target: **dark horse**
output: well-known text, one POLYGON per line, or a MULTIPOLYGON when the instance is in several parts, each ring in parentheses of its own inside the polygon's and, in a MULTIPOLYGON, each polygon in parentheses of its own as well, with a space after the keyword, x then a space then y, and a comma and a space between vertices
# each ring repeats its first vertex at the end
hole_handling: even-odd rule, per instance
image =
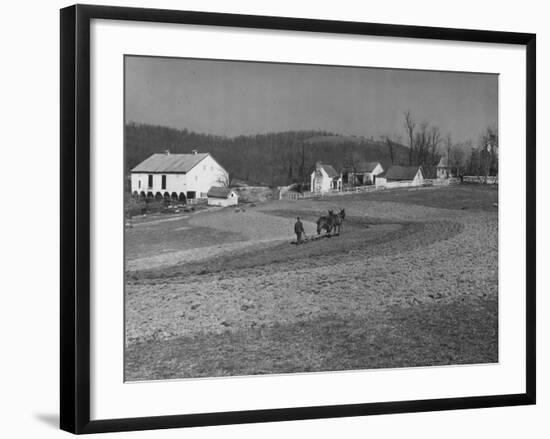
POLYGON ((323 229, 326 231, 326 236, 331 236, 331 232, 333 232, 333 235, 339 235, 343 229, 343 222, 345 218, 345 210, 342 208, 338 214, 334 214, 333 210, 329 210, 329 216, 321 216, 317 221, 317 234, 320 234, 323 229))
POLYGON ((343 209, 342 208, 338 214, 334 214, 332 210, 328 212, 331 217, 332 215, 334 226, 335 235, 340 235, 340 234, 343 230, 343 224, 345 217, 345 210, 343 209))

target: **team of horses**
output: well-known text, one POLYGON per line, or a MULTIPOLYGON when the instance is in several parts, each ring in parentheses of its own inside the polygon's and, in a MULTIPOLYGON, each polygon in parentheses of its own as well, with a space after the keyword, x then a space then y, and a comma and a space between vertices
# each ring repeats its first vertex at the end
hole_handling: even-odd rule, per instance
POLYGON ((345 213, 345 209, 341 209, 339 213, 335 214, 333 210, 328 210, 328 216, 322 216, 316 221, 317 227, 317 234, 320 235, 322 230, 325 230, 325 236, 338 236, 343 230, 343 223, 346 215, 345 213))

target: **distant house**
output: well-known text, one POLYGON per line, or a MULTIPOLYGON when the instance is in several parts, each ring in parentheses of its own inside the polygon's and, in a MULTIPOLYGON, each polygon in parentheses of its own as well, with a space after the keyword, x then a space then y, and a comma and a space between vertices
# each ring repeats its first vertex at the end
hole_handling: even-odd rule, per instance
POLYGON ((185 203, 188 199, 206 198, 211 187, 228 181, 229 177, 227 171, 208 153, 199 153, 195 151, 190 154, 172 154, 168 150, 164 153, 154 154, 139 164, 131 170, 131 191, 134 196, 163 198, 168 199, 176 199, 185 203))
POLYGON ((385 173, 380 176, 386 179, 387 183, 396 182, 407 182, 413 185, 421 185, 424 181, 424 177, 421 166, 391 166, 385 173))
POLYGON ((224 207, 238 204, 238 196, 235 191, 229 188, 223 187, 214 186, 210 188, 207 194, 208 198, 208 205, 216 206, 220 206, 224 207))
POLYGON ((446 179, 452 177, 452 173, 450 168, 448 165, 448 161, 447 157, 441 157, 441 158, 436 168, 436 174, 438 179, 446 179))
POLYGON ((361 162, 355 166, 346 168, 343 173, 343 183, 355 186, 371 185, 376 184, 376 178, 385 171, 380 163, 381 162, 361 162))
POLYGON ((342 190, 342 175, 335 170, 331 165, 324 164, 320 162, 317 162, 314 169, 311 174, 311 192, 321 193, 328 192, 332 190, 342 190))

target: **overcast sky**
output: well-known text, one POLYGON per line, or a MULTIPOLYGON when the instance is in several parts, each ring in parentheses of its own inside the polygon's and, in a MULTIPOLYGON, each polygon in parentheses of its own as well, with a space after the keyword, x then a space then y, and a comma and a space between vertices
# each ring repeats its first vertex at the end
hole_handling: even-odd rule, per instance
POLYGON ((245 62, 126 56, 126 121, 157 124, 204 133, 232 136, 293 130, 324 130, 346 135, 373 136, 388 134, 404 136, 403 113, 409 109, 417 122, 426 121, 439 127, 444 135, 450 132, 455 141, 477 140, 487 126, 497 127, 498 87, 498 75, 421 71, 245 62))

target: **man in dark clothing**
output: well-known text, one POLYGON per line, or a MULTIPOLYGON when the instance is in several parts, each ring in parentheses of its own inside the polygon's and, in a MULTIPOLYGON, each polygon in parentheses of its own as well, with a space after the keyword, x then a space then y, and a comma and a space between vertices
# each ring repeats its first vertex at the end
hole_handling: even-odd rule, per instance
POLYGON ((301 244, 302 242, 302 235, 304 232, 303 224, 302 223, 299 216, 298 218, 297 216, 297 220, 294 226, 295 231, 297 238, 297 245, 301 244))

